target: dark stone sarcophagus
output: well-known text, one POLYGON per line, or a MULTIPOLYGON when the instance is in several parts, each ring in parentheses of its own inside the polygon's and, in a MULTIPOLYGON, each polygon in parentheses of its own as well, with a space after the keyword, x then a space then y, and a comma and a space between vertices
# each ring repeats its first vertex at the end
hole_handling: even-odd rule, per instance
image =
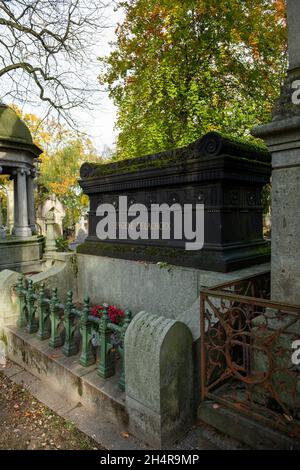
POLYGON ((270 252, 269 243, 263 238, 261 193, 263 186, 269 182, 271 171, 271 158, 269 153, 256 145, 225 137, 213 132, 186 147, 153 155, 106 164, 95 164, 85 163, 81 168, 81 187, 90 200, 89 223, 89 234, 84 243, 78 247, 78 252, 82 253, 126 259, 166 263, 215 271, 225 272, 268 261, 270 252), (131 212, 124 214, 131 207, 138 208, 141 204, 150 212, 153 207, 174 207, 174 212, 170 211, 169 219, 159 219, 156 235, 152 236, 152 218, 145 213, 147 224, 142 227, 142 222, 138 227, 142 233, 140 238, 124 237, 124 232, 135 219, 131 212), (175 218, 185 206, 192 212, 191 226, 196 234, 199 221, 196 216, 197 210, 202 206, 204 243, 202 249, 186 249, 188 240, 184 225, 186 221, 182 210, 182 226, 175 228, 175 218), (107 228, 107 238, 99 239, 99 224, 110 213, 114 212, 115 231, 107 228), (98 207, 106 208, 107 212, 99 211, 98 207), (169 220, 169 226, 162 224, 164 220, 169 220), (120 220, 126 224, 121 227, 120 220), (168 229, 170 237, 166 236, 168 229))

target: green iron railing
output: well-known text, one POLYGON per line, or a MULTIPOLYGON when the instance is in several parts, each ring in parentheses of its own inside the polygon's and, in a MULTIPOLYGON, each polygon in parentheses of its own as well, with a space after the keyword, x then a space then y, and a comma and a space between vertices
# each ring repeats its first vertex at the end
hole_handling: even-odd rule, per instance
POLYGON ((22 276, 18 280, 16 287, 19 306, 19 317, 17 322, 18 328, 26 328, 28 333, 35 334, 42 341, 49 339, 49 347, 54 348, 62 347, 63 354, 69 357, 80 353, 79 363, 85 368, 97 362, 97 347, 99 348, 97 372, 100 377, 106 379, 115 375, 116 363, 116 352, 120 353, 121 371, 119 379, 119 386, 123 391, 125 388, 124 351, 125 334, 133 316, 130 311, 126 310, 123 322, 118 325, 111 322, 106 308, 100 318, 91 315, 90 302, 89 298, 85 298, 82 309, 75 308, 72 291, 68 292, 65 305, 59 301, 57 288, 52 289, 50 299, 46 294, 45 286, 42 282, 38 288, 33 285, 33 281, 22 276))

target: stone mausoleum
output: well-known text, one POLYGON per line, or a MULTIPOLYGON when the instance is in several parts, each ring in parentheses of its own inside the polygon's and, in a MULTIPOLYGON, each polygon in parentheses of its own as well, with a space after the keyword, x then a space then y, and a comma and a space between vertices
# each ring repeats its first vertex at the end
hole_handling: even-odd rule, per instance
MULTIPOLYGON (((95 254, 131 260, 141 260, 155 262, 165 262, 175 265, 191 267, 211 271, 228 272, 266 262, 270 256, 270 248, 268 242, 263 238, 262 215, 262 189, 270 181, 270 155, 267 150, 256 145, 211 132, 195 142, 185 147, 157 154, 104 165, 87 163, 82 166, 80 184, 90 201, 89 222, 89 233, 84 244, 79 247, 78 252, 88 254, 95 254), (186 240, 184 230, 179 238, 174 236, 174 212, 164 221, 163 215, 157 211, 159 231, 155 240, 152 236, 151 231, 147 230, 146 237, 133 240, 129 237, 121 239, 119 229, 116 239, 99 240, 96 231, 97 224, 105 217, 97 215, 97 207, 102 204, 109 204, 115 208, 119 228, 121 212, 128 211, 130 206, 144 205, 149 213, 155 205, 179 212, 188 205, 192 208, 191 218, 194 225, 200 225, 195 216, 197 204, 203 205, 204 213, 204 247, 200 250, 186 250, 186 240), (120 196, 127 196, 127 204, 124 209, 119 207, 120 196), (164 236, 166 231, 165 226, 169 226, 168 236, 164 236)), ((128 219, 128 225, 134 219, 131 215, 128 219)), ((180 224, 184 225, 182 216, 180 224)))
POLYGON ((0 104, 0 169, 1 175, 6 175, 13 181, 14 195, 14 206, 13 210, 14 214, 14 222, 11 233, 3 234, 0 240, 0 269, 13 269, 22 272, 34 272, 39 271, 42 257, 42 251, 43 237, 37 235, 35 219, 34 190, 34 179, 36 176, 36 162, 42 151, 33 142, 31 134, 26 125, 10 107, 0 104))

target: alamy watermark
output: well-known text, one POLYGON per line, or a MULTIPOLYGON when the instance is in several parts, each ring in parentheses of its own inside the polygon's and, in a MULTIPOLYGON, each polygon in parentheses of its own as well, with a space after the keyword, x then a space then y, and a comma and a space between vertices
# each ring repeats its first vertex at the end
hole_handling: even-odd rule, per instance
POLYGON ((292 349, 295 350, 293 354, 292 355, 292 359, 291 359, 293 364, 295 365, 299 365, 300 363, 300 340, 297 340, 292 343, 292 349))
POLYGON ((292 89, 295 90, 292 95, 292 103, 295 105, 299 105, 300 103, 300 80, 294 80, 292 84, 292 89))
POLYGON ((150 210, 146 205, 138 203, 133 203, 128 208, 128 200, 127 196, 120 196, 116 205, 105 203, 99 205, 96 211, 96 216, 101 218, 96 227, 96 231, 97 237, 101 240, 176 240, 185 240, 185 249, 189 251, 201 250, 204 245, 204 204, 184 204, 182 207, 179 203, 175 203, 171 206, 165 203, 161 204, 151 204, 150 210))

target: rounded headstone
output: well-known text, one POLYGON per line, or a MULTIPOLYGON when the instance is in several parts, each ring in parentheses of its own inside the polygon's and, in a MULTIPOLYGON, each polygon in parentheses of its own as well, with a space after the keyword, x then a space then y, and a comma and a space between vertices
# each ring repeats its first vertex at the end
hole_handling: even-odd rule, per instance
POLYGON ((133 319, 127 330, 125 338, 125 379, 126 401, 130 422, 130 427, 133 433, 140 436, 146 442, 159 448, 166 446, 181 436, 191 424, 193 419, 193 384, 192 333, 184 323, 175 320, 146 313, 141 311, 133 319))

